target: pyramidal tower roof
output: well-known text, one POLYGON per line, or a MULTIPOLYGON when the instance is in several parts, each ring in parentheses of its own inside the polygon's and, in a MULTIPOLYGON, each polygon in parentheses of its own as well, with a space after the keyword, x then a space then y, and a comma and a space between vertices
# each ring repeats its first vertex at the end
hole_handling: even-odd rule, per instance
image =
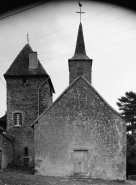
POLYGON ((85 46, 83 32, 82 28, 82 24, 80 22, 79 26, 77 40, 76 44, 75 53, 73 57, 72 56, 71 60, 76 59, 78 59, 83 60, 81 59, 89 60, 87 59, 91 60, 90 59, 86 54, 85 46))
POLYGON ((31 76, 35 75, 40 76, 48 76, 48 75, 42 65, 39 61, 38 59, 38 67, 35 69, 29 69, 29 53, 33 52, 33 51, 30 45, 28 44, 30 43, 27 43, 20 52, 11 65, 7 71, 4 75, 4 77, 11 76, 31 76))

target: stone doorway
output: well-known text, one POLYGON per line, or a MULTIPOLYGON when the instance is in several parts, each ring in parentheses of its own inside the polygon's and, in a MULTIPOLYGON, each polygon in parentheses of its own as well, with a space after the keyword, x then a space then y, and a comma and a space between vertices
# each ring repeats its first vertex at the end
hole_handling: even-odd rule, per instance
POLYGON ((74 173, 78 173, 85 174, 87 172, 88 164, 88 150, 74 150, 74 173))
POLYGON ((29 168, 29 157, 24 157, 23 160, 23 166, 27 168, 29 168))

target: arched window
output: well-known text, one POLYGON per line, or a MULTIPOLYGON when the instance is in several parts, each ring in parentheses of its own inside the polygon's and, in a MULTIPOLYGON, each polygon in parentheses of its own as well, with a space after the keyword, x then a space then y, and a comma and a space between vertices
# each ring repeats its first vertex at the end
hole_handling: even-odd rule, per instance
POLYGON ((28 148, 26 146, 24 149, 24 155, 27 156, 28 156, 28 148))
POLYGON ((15 112, 13 115, 13 120, 14 126, 22 126, 22 113, 18 112, 15 112))

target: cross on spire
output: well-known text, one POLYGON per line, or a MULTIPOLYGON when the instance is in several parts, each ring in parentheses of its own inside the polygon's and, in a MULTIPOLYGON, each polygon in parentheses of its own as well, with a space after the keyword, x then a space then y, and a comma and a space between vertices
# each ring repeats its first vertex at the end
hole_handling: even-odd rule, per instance
POLYGON ((29 41, 30 39, 28 33, 27 34, 27 42, 29 45, 29 41))
POLYGON ((80 24, 81 22, 81 14, 86 12, 81 12, 81 9, 82 5, 79 1, 78 4, 79 2, 80 12, 76 12, 76 13, 80 13, 80 24))

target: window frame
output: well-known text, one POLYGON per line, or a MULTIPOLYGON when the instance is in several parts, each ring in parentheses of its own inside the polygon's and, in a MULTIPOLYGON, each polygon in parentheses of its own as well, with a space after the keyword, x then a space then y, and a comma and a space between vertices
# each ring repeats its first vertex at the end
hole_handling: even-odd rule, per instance
MULTIPOLYGON (((22 127, 23 125, 23 116, 21 111, 14 111, 12 114, 12 116, 13 126, 18 127, 22 127), (15 119, 18 119, 19 121, 20 122, 22 123, 19 124, 14 124, 16 123, 15 119), (20 118, 15 118, 15 114, 16 115, 19 114, 20 116, 20 118), (21 119, 21 122, 20 120, 21 119)), ((18 122, 18 121, 17 121, 17 122, 18 122)))

